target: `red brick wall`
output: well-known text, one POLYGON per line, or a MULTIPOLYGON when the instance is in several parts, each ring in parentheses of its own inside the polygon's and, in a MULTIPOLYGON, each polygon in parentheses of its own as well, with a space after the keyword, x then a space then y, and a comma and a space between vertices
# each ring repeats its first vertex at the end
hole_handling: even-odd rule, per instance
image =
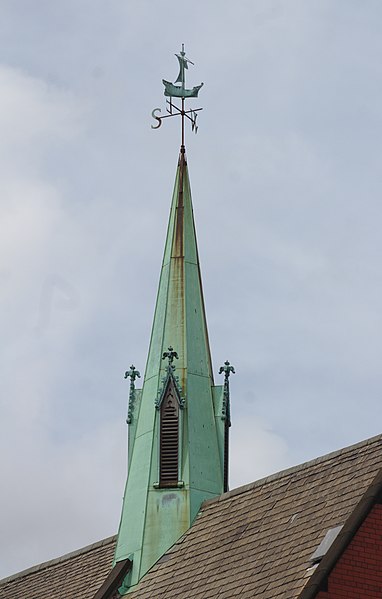
POLYGON ((320 591, 316 599, 382 599, 382 505, 377 504, 372 509, 332 571, 328 581, 328 592, 320 591))

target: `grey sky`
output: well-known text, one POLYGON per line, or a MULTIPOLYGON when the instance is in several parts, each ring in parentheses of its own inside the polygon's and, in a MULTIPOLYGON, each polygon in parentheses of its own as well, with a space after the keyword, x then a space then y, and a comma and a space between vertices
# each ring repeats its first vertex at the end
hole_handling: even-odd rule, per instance
POLYGON ((2 477, 0 543, 0 577, 113 534, 117 529, 126 470, 126 410, 128 387, 122 375, 131 362, 144 369, 179 145, 178 124, 167 121, 159 131, 151 131, 151 109, 165 106, 161 78, 172 79, 178 74, 175 54, 183 41, 194 64, 187 73, 190 86, 203 82, 198 136, 187 132, 187 147, 212 353, 216 372, 225 359, 230 359, 238 371, 231 383, 233 407, 231 487, 381 432, 382 273, 381 268, 382 49, 382 6, 378 1, 302 0, 197 1, 187 6, 174 2, 76 0, 56 1, 3 0, 0 7, 0 241, 1 337, 0 454, 2 477))

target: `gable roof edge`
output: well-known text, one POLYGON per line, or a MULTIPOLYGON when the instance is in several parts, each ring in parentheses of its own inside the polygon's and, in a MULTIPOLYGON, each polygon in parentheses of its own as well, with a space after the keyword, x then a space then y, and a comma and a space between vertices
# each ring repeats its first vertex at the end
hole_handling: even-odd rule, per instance
POLYGON ((81 548, 58 557, 36 565, 11 575, 0 580, 0 587, 12 581, 29 575, 45 569, 84 554, 112 543, 116 541, 116 534, 106 538, 92 544, 90 544, 81 548))
POLYGON ((382 499, 382 468, 376 476, 346 521, 343 527, 326 554, 323 558, 299 595, 297 599, 314 599, 347 547, 370 512, 373 506, 382 499))

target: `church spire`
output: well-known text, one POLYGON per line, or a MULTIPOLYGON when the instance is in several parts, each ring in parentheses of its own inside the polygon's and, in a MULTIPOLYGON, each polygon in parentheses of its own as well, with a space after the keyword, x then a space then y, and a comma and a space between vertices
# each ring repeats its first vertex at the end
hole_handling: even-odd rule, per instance
MULTIPOLYGON (((120 590, 121 594, 129 592, 149 569, 192 524, 204 500, 220 494, 225 490, 229 407, 226 388, 214 386, 191 196, 188 168, 184 145, 182 143, 179 156, 148 356, 142 389, 135 389, 135 378, 139 375, 133 366, 126 374, 130 378, 128 474, 115 556, 115 563, 128 559, 132 562, 132 567, 120 590)), ((182 108, 179 113, 184 121, 184 96, 179 96, 182 100, 182 108)), ((185 56, 184 48, 178 57, 180 63, 185 56)), ((182 79, 181 93, 187 92, 182 79)))

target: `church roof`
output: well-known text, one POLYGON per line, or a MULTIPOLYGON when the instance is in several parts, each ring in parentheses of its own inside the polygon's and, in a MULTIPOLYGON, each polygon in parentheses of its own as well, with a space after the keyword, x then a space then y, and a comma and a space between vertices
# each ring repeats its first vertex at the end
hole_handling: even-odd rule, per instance
MULTIPOLYGON (((357 512, 382 467, 382 435, 370 439, 231 491, 204 503, 193 525, 157 563, 141 581, 136 590, 128 595, 131 599, 176 598, 180 596, 207 599, 224 598, 297 599, 316 571, 310 559, 329 530, 346 523, 357 512)), ((77 552, 46 563, 6 579, 0 582, 0 599, 79 599, 92 599, 110 571, 115 538, 112 537, 77 552)))
POLYGON ((0 599, 92 599, 95 594, 109 573, 114 555, 116 536, 113 536, 52 560, 37 565, 0 581, 0 599))

